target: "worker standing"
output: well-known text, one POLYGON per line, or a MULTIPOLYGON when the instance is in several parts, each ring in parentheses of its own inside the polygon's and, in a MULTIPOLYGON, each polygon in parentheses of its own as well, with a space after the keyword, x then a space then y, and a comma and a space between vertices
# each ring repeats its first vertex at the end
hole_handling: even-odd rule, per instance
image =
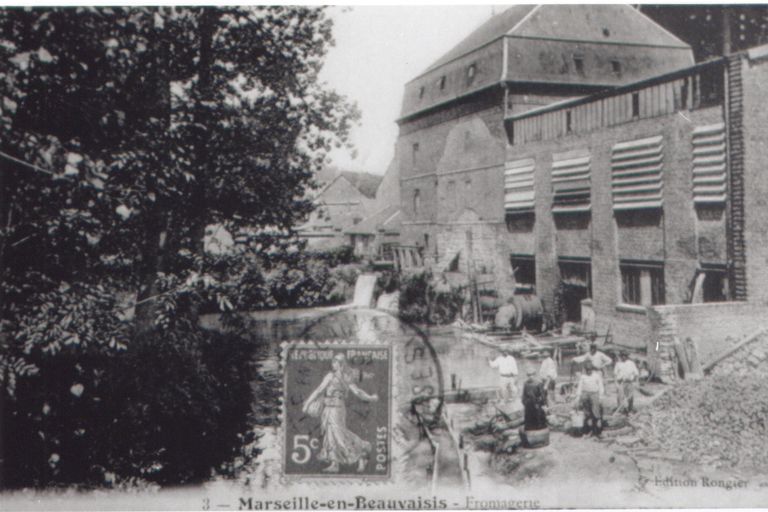
POLYGON ((639 377, 639 370, 633 361, 629 359, 626 351, 620 352, 620 361, 616 363, 614 370, 614 374, 617 384, 618 410, 622 411, 628 414, 633 410, 634 389, 639 377))
POLYGON ((528 377, 524 384, 523 389, 522 400, 524 407, 524 426, 526 431, 540 430, 547 428, 547 420, 544 408, 546 404, 546 393, 543 382, 536 377, 536 369, 530 366, 526 373, 528 377))
POLYGON ((542 361, 539 370, 539 378, 542 380, 547 400, 548 401, 550 394, 554 399, 555 393, 554 395, 556 381, 558 374, 557 365, 552 356, 552 351, 548 349, 544 353, 545 357, 542 361))
POLYGON ((509 350, 502 348, 501 355, 492 360, 489 359, 489 364, 491 368, 497 369, 501 380, 500 393, 502 398, 513 399, 518 396, 517 378, 518 374, 518 369, 516 360, 509 350))
POLYGON ((591 363, 593 369, 598 371, 603 376, 607 367, 614 363, 613 361, 609 356, 602 352, 597 350, 597 346, 593 343, 589 346, 589 351, 585 354, 578 356, 573 359, 574 362, 583 363, 587 361, 591 363))
POLYGON ((580 377, 576 392, 577 404, 584 412, 587 419, 585 423, 585 429, 591 428, 592 435, 599 437, 602 429, 602 414, 601 401, 604 395, 604 386, 601 373, 594 369, 591 362, 587 361, 584 368, 585 372, 580 377))

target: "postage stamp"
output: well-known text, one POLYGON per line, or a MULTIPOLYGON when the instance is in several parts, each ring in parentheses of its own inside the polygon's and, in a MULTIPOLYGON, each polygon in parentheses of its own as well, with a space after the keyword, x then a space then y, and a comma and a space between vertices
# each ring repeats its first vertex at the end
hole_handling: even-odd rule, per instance
POLYGON ((288 478, 314 477, 321 478, 387 478, 391 474, 392 385, 392 352, 391 347, 336 343, 289 343, 284 350, 283 413, 282 431, 284 475, 288 478))

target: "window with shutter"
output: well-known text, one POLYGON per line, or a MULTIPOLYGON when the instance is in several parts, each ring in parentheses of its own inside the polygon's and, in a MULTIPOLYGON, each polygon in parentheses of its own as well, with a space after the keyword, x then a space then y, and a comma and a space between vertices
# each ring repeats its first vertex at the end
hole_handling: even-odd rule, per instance
POLYGON ((579 212, 589 211, 591 202, 591 191, 590 164, 591 158, 588 150, 553 155, 552 176, 553 200, 553 213, 579 212))
POLYGON ((534 175, 535 163, 533 159, 528 158, 506 163, 504 173, 505 183, 504 187, 505 195, 505 209, 507 214, 524 213, 529 213, 534 211, 534 175))
POLYGON ((622 304, 641 305, 645 306, 665 304, 664 269, 663 264, 655 262, 621 261, 619 266, 622 280, 621 299, 622 304))
POLYGON ((654 208, 662 208, 663 174, 663 136, 657 136, 617 144, 613 146, 611 159, 613 207, 615 211, 654 208))
POLYGON ((711 125, 703 126, 695 128, 692 135, 693 149, 693 199, 695 205, 701 205, 724 204, 726 200, 726 147, 724 122, 711 125))

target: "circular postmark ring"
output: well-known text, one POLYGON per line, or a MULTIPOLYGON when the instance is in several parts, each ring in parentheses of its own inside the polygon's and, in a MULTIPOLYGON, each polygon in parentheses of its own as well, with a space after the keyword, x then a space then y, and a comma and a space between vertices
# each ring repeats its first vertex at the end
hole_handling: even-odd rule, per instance
MULTIPOLYGON (((376 443, 370 458, 376 465, 393 463, 390 454, 394 448, 393 456, 406 450, 407 439, 416 439, 406 432, 418 433, 418 439, 423 439, 441 419, 444 399, 443 374, 436 351, 423 331, 385 311, 352 308, 332 311, 306 319, 302 328, 291 340, 282 343, 281 364, 283 375, 283 403, 281 414, 284 477, 292 480, 296 477, 356 477, 371 481, 380 475, 369 474, 365 463, 360 465, 364 474, 355 474, 349 458, 341 464, 330 463, 329 454, 333 449, 334 438, 359 446, 376 443), (367 417, 381 414, 378 405, 364 403, 374 394, 381 399, 389 399, 389 429, 381 421, 376 425, 380 435, 373 436, 367 417), (377 382, 385 372, 371 361, 370 350, 387 352, 391 359, 391 370, 385 391, 377 382), (345 354, 341 358, 352 372, 351 386, 339 383, 348 379, 333 377, 333 370, 340 366, 331 362, 340 352, 345 354), (310 456, 325 462, 326 468, 313 463, 314 472, 300 473, 295 464, 310 456), (341 386, 343 399, 336 401, 326 389, 341 386), (330 408, 323 417, 322 407, 317 408, 318 396, 323 396, 330 408), (345 409, 340 421, 331 417, 338 412, 338 408, 345 409), (384 441, 380 433, 386 430, 389 436, 384 441)), ((345 453, 357 453, 347 446, 340 449, 345 453)))
MULTIPOLYGON (((386 311, 364 308, 351 308, 330 312, 309 322, 298 338, 303 341, 333 341, 366 342, 358 338, 361 324, 350 321, 350 315, 374 315, 379 319, 385 319, 389 322, 390 331, 380 322, 376 322, 381 337, 392 337, 391 326, 396 325, 403 331, 399 345, 395 345, 397 362, 400 363, 397 374, 398 382, 401 393, 401 401, 407 399, 412 422, 421 421, 428 427, 436 426, 440 419, 444 403, 445 386, 443 373, 437 353, 428 336, 421 328, 386 311)), ((369 336, 371 332, 366 332, 364 336, 369 336)), ((396 338, 389 342, 398 342, 396 338)), ((380 338, 379 342, 388 341, 380 338)))

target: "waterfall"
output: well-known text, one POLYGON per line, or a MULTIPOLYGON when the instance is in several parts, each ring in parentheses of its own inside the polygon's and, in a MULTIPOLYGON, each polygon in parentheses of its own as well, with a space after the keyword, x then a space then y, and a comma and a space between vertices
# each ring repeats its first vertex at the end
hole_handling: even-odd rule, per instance
POLYGON ((371 307, 372 300, 377 277, 375 274, 362 274, 357 277, 356 285, 355 283, 354 297, 352 302, 352 306, 361 307, 371 307))

